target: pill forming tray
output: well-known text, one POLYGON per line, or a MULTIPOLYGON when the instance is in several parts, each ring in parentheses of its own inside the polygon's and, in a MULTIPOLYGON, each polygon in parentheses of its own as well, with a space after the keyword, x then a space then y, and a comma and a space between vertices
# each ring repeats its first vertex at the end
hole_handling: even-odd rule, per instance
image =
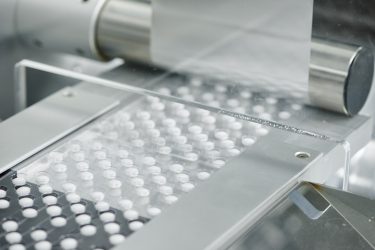
MULTIPOLYGON (((155 88, 159 95, 132 93, 121 93, 121 103, 117 91, 105 90, 117 99, 102 106, 107 112, 96 112, 93 117, 74 129, 66 127, 69 134, 57 137, 32 156, 3 173, 0 180, 0 211, 1 225, 0 244, 5 249, 109 249, 114 247, 134 249, 189 249, 212 249, 225 248, 239 234, 272 208, 272 204, 285 195, 300 182, 313 175, 310 169, 321 167, 332 158, 345 158, 345 149, 334 140, 318 138, 312 133, 297 133, 273 127, 268 123, 256 122, 234 114, 246 113, 249 108, 263 120, 287 120, 303 108, 297 96, 295 100, 286 100, 276 96, 265 96, 247 89, 239 91, 239 99, 228 98, 226 86, 218 85, 214 94, 202 90, 209 88, 196 79, 192 79, 192 89, 185 86, 174 88, 163 85, 155 88), (210 107, 223 106, 236 112, 218 112, 210 107), (180 95, 185 101, 172 100, 162 95, 180 95), (201 101, 207 105, 197 105, 187 100, 201 101)), ((87 87, 79 86, 53 94, 50 99, 64 98, 57 107, 42 106, 49 101, 41 101, 32 108, 53 109, 56 113, 63 108, 65 99, 81 99, 82 106, 87 105, 85 93, 87 87)), ((50 121, 46 116, 33 125, 48 130, 50 121)), ((343 165, 339 163, 330 165, 330 171, 337 170, 343 165)), ((91 91, 97 93, 103 90, 94 86, 91 91)))

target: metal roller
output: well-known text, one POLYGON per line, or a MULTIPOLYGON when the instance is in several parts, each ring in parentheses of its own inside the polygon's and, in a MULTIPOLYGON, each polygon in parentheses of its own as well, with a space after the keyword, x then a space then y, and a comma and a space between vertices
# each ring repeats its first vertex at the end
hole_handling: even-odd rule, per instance
MULTIPOLYGON (((67 1, 63 4, 65 9, 69 7, 74 18, 66 18, 65 12, 59 11, 63 7, 59 1, 51 0, 47 2, 40 0, 19 0, 17 7, 17 34, 22 41, 29 45, 45 49, 53 50, 82 55, 99 59, 108 59, 118 57, 153 65, 160 66, 160 62, 154 59, 151 52, 152 44, 151 35, 153 31, 152 14, 153 10, 150 1, 123 0, 67 1)), ((308 104, 348 115, 358 114, 365 102, 372 83, 374 64, 372 51, 362 46, 346 44, 319 39, 313 39, 311 52, 310 79, 308 89, 308 104)), ((313 30, 313 34, 321 34, 317 30, 313 30)), ((313 17, 319 17, 320 13, 315 13, 313 17)), ((319 12, 319 5, 314 8, 319 12)))
MULTIPOLYGON (((372 51, 364 47, 349 45, 317 39, 313 39, 312 44, 308 95, 310 99, 305 101, 310 105, 349 115, 353 115, 358 113, 361 109, 366 101, 372 82, 374 63, 372 51)), ((130 0, 111 0, 104 7, 100 15, 99 19, 97 34, 97 39, 99 51, 106 57, 120 57, 132 59, 141 62, 151 64, 158 65, 158 61, 153 61, 150 51, 151 42, 150 35, 152 28, 152 8, 150 3, 130 0)))

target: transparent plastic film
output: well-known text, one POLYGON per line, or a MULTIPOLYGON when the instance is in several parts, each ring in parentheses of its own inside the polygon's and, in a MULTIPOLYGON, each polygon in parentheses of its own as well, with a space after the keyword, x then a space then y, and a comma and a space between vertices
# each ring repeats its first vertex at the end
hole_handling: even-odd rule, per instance
MULTIPOLYGON (((119 90, 123 95, 122 105, 109 113, 83 127, 68 137, 56 143, 6 175, 3 183, 0 214, 10 222, 3 227, 6 235, 18 228, 23 228, 33 221, 37 223, 21 237, 17 233, 15 241, 10 235, 5 241, 6 245, 23 244, 22 237, 28 237, 33 233, 31 245, 43 244, 48 245, 59 245, 65 250, 72 246, 80 247, 91 246, 110 248, 121 243, 134 232, 139 230, 150 220, 162 213, 168 213, 168 208, 180 200, 188 193, 197 191, 198 187, 212 178, 232 161, 254 151, 267 158, 269 152, 292 145, 301 147, 300 151, 292 150, 285 156, 301 163, 301 168, 296 171, 296 178, 308 170, 308 157, 317 159, 322 156, 314 150, 309 151, 310 146, 318 145, 329 148, 340 147, 338 141, 325 135, 251 116, 218 108, 168 95, 165 89, 160 93, 105 79, 91 76, 29 61, 23 61, 20 65, 83 81, 101 87, 96 91, 103 91, 102 87, 119 90), (40 238, 37 230, 48 231, 48 237, 43 234, 40 238), (12 228, 8 230, 9 223, 12 228)), ((337 157, 344 159, 346 151, 339 148, 337 157)), ((74 87, 70 91, 74 98, 74 87)), ((269 178, 273 178, 271 172, 269 178)))
POLYGON ((312 15, 312 1, 308 0, 301 1, 291 0, 281 2, 272 0, 260 1, 256 0, 216 1, 207 0, 201 1, 179 1, 157 0, 152 2, 153 11, 151 49, 151 58, 154 63, 175 71, 187 72, 204 75, 214 79, 218 79, 255 86, 263 89, 275 88, 287 95, 293 92, 306 97, 308 90, 308 80, 312 15))

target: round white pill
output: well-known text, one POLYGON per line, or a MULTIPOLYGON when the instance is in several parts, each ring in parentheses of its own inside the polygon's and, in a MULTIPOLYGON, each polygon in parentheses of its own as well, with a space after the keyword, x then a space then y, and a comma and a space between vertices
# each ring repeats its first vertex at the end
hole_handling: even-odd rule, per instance
POLYGON ((134 139, 136 140, 132 140, 131 143, 134 147, 140 148, 144 146, 144 144, 145 144, 143 140, 139 139, 134 139))
POLYGON ((84 205, 80 203, 74 203, 76 204, 72 204, 70 207, 71 211, 75 214, 80 214, 85 212, 86 210, 86 209, 85 205, 84 205))
POLYGON ((206 172, 202 171, 204 172, 201 172, 197 173, 197 178, 200 180, 206 180, 211 177, 210 173, 206 172))
POLYGON ((272 115, 268 113, 261 113, 263 114, 259 115, 259 118, 266 120, 272 120, 272 115))
POLYGON ((155 176, 153 176, 152 179, 153 182, 159 185, 165 185, 167 181, 166 177, 165 176, 157 175, 155 176))
POLYGON ((188 182, 190 178, 189 177, 187 174, 177 174, 176 176, 176 180, 179 182, 184 183, 188 182))
POLYGON ((7 249, 12 250, 24 250, 27 248, 22 244, 16 244, 9 246, 9 248, 7 249))
POLYGON ((27 209, 23 209, 22 213, 24 217, 29 218, 34 218, 38 215, 38 211, 36 209, 32 208, 25 208, 27 209))
POLYGON ((141 124, 146 130, 153 129, 154 129, 156 125, 154 121, 150 120, 145 120, 147 121, 142 121, 141 124))
POLYGON ((58 152, 52 152, 49 154, 49 158, 50 158, 52 162, 57 163, 62 162, 64 157, 64 155, 62 153, 58 152))
POLYGON ((169 169, 171 171, 175 173, 179 173, 183 172, 184 168, 181 164, 174 164, 170 166, 169 169))
POLYGON ((124 212, 123 215, 125 219, 126 217, 126 219, 131 221, 134 220, 138 219, 139 215, 139 213, 135 210, 128 210, 124 212))
POLYGON ((116 171, 112 169, 106 169, 108 170, 104 170, 102 173, 104 178, 109 179, 115 179, 117 175, 116 171))
POLYGON ((298 104, 292 104, 292 109, 298 111, 302 109, 302 105, 298 104))
POLYGON ((200 134, 202 132, 202 128, 201 127, 197 125, 192 125, 194 126, 190 126, 188 129, 188 131, 192 134, 200 134))
POLYGON ((241 130, 243 126, 242 123, 238 122, 234 122, 230 124, 229 128, 233 130, 241 130))
POLYGON ((151 114, 149 112, 145 111, 140 111, 142 112, 137 112, 136 117, 140 119, 141 120, 149 120, 151 118, 151 114))
POLYGON ((176 125, 176 121, 174 119, 168 118, 164 120, 163 119, 162 123, 164 126, 169 127, 174 127, 176 125))
POLYGON ((156 111, 163 111, 165 109, 165 105, 162 103, 160 102, 156 102, 158 103, 154 103, 151 105, 151 109, 152 109, 156 111))
POLYGON ((0 198, 5 198, 7 194, 7 193, 6 189, 0 188, 0 198))
POLYGON ((187 160, 192 161, 197 161, 199 157, 198 154, 190 152, 191 153, 186 153, 185 156, 187 159, 187 160))
POLYGON ((56 204, 58 199, 57 198, 56 196, 52 195, 47 195, 43 197, 43 203, 47 205, 52 205, 56 204))
POLYGON ((24 186, 26 183, 26 179, 24 177, 18 176, 17 177, 12 179, 12 183, 16 186, 24 186))
POLYGON ((108 202, 102 201, 100 201, 95 204, 95 208, 100 212, 107 211, 110 209, 110 206, 108 202))
POLYGON ((72 238, 66 238, 64 239, 60 242, 61 249, 62 248, 64 250, 71 250, 76 249, 78 245, 78 241, 76 239, 72 238))
POLYGON ((230 149, 235 147, 235 143, 231 140, 224 140, 222 141, 221 142, 221 147, 225 148, 226 149, 230 149))
POLYGON ((97 151, 94 153, 95 157, 99 160, 103 160, 106 159, 106 152, 102 151, 97 151))
POLYGON ((232 108, 238 107, 240 104, 238 100, 236 99, 228 99, 227 101, 227 105, 232 108))
POLYGON ((64 164, 57 164, 52 167, 52 168, 55 172, 59 173, 63 173, 67 171, 67 166, 64 164))
POLYGON ((35 250, 48 250, 52 249, 52 245, 51 242, 47 241, 43 240, 45 241, 40 241, 36 243, 35 244, 34 246, 35 250))
POLYGON ((263 106, 260 105, 256 105, 253 107, 253 111, 260 114, 263 113, 264 113, 265 109, 263 106))
POLYGON ((19 205, 24 208, 26 207, 30 207, 33 206, 34 202, 34 200, 32 198, 28 197, 22 197, 24 198, 20 198, 19 201, 19 205))
POLYGON ((152 167, 148 167, 147 169, 150 174, 155 175, 159 175, 161 172, 161 168, 157 166, 150 166, 152 167))
POLYGON ((51 205, 53 206, 48 206, 46 210, 47 214, 48 214, 52 217, 54 217, 60 215, 61 215, 62 211, 62 208, 61 207, 56 205, 51 205))
POLYGON ((150 195, 150 191, 148 189, 144 188, 137 188, 136 191, 137 195, 141 197, 148 197, 150 195))
POLYGON ((105 213, 101 213, 99 217, 101 218, 99 219, 105 223, 111 222, 115 221, 115 214, 112 212, 103 212, 105 213))
POLYGON ((147 157, 144 157, 142 162, 144 162, 142 163, 148 166, 152 166, 156 164, 156 162, 155 158, 149 156, 145 156, 147 157))
POLYGON ((31 190, 32 189, 28 186, 22 186, 18 188, 17 188, 16 192, 18 196, 25 196, 30 194, 31 190))
POLYGON ((87 171, 89 168, 89 164, 86 162, 80 162, 76 164, 76 169, 80 171, 87 171))
POLYGON ((134 164, 133 160, 129 159, 123 159, 122 158, 121 163, 124 167, 132 167, 134 164))
POLYGON ((289 119, 291 117, 291 113, 286 111, 283 111, 278 114, 278 115, 280 119, 285 120, 289 119))
POLYGON ((202 118, 202 122, 208 125, 211 125, 215 123, 216 122, 216 118, 210 115, 208 115, 203 117, 202 118))
POLYGON ((96 226, 89 224, 91 225, 85 225, 81 227, 80 232, 82 235, 87 237, 92 236, 96 234, 97 230, 96 226))
POLYGON ((266 100, 267 103, 273 105, 277 103, 278 101, 276 98, 272 97, 267 97, 266 100))
POLYGON ((67 202, 68 200, 71 203, 78 203, 81 199, 81 198, 78 194, 74 193, 70 193, 66 195, 67 202))
POLYGON ((81 215, 77 215, 75 219, 76 222, 80 225, 85 225, 90 223, 91 221, 91 216, 88 214, 79 214, 81 215))
POLYGON ((3 230, 7 232, 16 231, 18 228, 18 223, 15 221, 11 220, 7 220, 2 223, 2 228, 5 229, 3 230))
POLYGON ((119 150, 117 154, 119 158, 127 158, 129 156, 129 152, 126 150, 123 149, 119 150))
POLYGON ((227 140, 229 136, 228 135, 226 132, 222 131, 216 131, 214 135, 216 139, 221 140, 227 140))
POLYGON ((113 234, 115 235, 111 235, 109 238, 109 240, 112 245, 117 245, 124 241, 125 239, 125 237, 123 235, 119 234, 113 234))
POLYGON ((143 227, 144 225, 144 223, 139 221, 132 221, 134 222, 130 222, 129 225, 130 230, 135 231, 136 231, 143 227))
POLYGON ((256 130, 256 134, 259 136, 264 136, 268 134, 269 132, 269 130, 267 128, 261 127, 257 129, 256 130))
POLYGON ((10 244, 14 244, 19 243, 22 239, 22 235, 18 232, 10 232, 5 235, 5 237, 6 241, 10 244))
POLYGON ((144 184, 144 180, 140 178, 135 177, 137 178, 132 178, 130 181, 131 185, 132 185, 136 187, 142 187, 144 184))
POLYGON ((137 168, 129 167, 130 168, 126 168, 124 171, 125 175, 127 175, 129 177, 137 177, 139 173, 139 170, 137 168))
POLYGON ((120 225, 118 223, 114 222, 109 222, 111 223, 104 224, 104 230, 109 234, 115 234, 120 232, 120 225))
POLYGON ((233 157, 234 156, 236 156, 240 154, 241 152, 239 149, 235 148, 231 149, 230 149, 227 151, 229 155, 233 157))
POLYGON ((110 169, 112 165, 111 161, 109 160, 102 160, 98 162, 98 166, 103 169, 105 170, 106 169, 110 169))
POLYGON ((124 210, 128 210, 132 208, 133 207, 133 203, 132 201, 127 199, 122 199, 124 200, 121 200, 118 202, 122 209, 124 210))
POLYGON ((124 129, 127 130, 132 130, 136 127, 135 126, 134 122, 130 121, 125 121, 127 122, 124 122, 121 124, 124 129))
POLYGON ((173 136, 180 136, 181 134, 181 129, 180 129, 176 127, 172 127, 167 129, 168 134, 169 134, 173 136))
POLYGON ((158 138, 160 135, 161 134, 159 130, 155 129, 147 129, 147 132, 146 130, 147 135, 153 138, 158 138))
POLYGON ((81 172, 79 176, 80 176, 80 178, 84 181, 91 181, 95 178, 94 177, 93 173, 87 171, 85 172, 81 172))
POLYGON ((215 168, 220 168, 224 166, 225 165, 225 161, 223 160, 217 159, 219 160, 214 160, 212 163, 215 168))
POLYGON ((49 183, 50 179, 46 174, 41 174, 36 177, 36 182, 40 185, 45 185, 49 183))
POLYGON ((159 192, 163 194, 164 195, 169 195, 173 194, 173 188, 169 186, 162 186, 160 187, 159 188, 159 192))
POLYGON ((195 188, 195 186, 191 183, 184 183, 180 185, 182 186, 181 187, 182 191, 187 192, 189 192, 195 188))
POLYGON ((94 202, 98 202, 104 200, 105 196, 106 195, 102 192, 96 191, 94 193, 93 191, 90 195, 94 202))
POLYGON ((209 141, 205 142, 202 142, 201 144, 201 148, 204 150, 209 151, 214 149, 215 148, 215 144, 213 142, 209 141))
POLYGON ((49 194, 53 192, 53 188, 49 185, 47 184, 43 184, 45 185, 41 185, 38 190, 39 190, 40 193, 45 194, 49 194))
POLYGON ((123 183, 119 180, 116 179, 108 181, 107 185, 112 189, 117 189, 121 188, 122 184, 123 183))
POLYGON ((203 99, 201 100, 207 101, 211 101, 215 99, 213 98, 215 98, 213 94, 211 93, 205 92, 207 93, 203 93, 201 97, 203 99))
POLYGON ((247 99, 251 97, 252 95, 252 93, 248 91, 240 91, 240 96, 243 98, 247 99))
POLYGON ((154 217, 160 214, 161 213, 161 209, 160 209, 156 207, 151 207, 147 209, 147 213, 152 217, 154 217))
POLYGON ((58 216, 60 217, 55 217, 51 219, 51 225, 55 227, 63 227, 65 226, 67 222, 66 218, 62 217, 58 216))
POLYGON ((75 192, 77 187, 76 186, 75 184, 71 183, 64 183, 62 186, 63 190, 67 193, 71 193, 75 192))
POLYGON ((162 146, 164 147, 160 147, 158 150, 159 153, 163 155, 169 155, 172 151, 172 149, 171 148, 167 146, 162 146))
POLYGON ((243 137, 242 137, 241 141, 244 146, 249 146, 253 145, 256 141, 255 139, 250 137, 245 136, 243 137))
POLYGON ((170 205, 171 204, 172 204, 178 201, 178 197, 177 197, 173 195, 170 195, 165 197, 165 202, 170 205))
POLYGON ((41 241, 46 239, 47 237, 47 233, 46 231, 41 229, 36 229, 38 230, 35 230, 30 233, 30 237, 35 241, 41 241))

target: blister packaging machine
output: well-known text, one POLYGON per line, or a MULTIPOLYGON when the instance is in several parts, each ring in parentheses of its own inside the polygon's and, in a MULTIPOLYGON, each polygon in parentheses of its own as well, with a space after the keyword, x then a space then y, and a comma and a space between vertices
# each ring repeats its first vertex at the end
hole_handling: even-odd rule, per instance
POLYGON ((75 1, 6 0, 0 3, 0 72, 1 76, 0 171, 0 249, 160 249, 164 250, 219 249, 242 250, 247 249, 375 249, 375 224, 373 134, 374 95, 371 91, 374 66, 371 2, 290 0, 280 2, 272 0, 223 1, 219 0, 167 1, 101 0, 75 1))

